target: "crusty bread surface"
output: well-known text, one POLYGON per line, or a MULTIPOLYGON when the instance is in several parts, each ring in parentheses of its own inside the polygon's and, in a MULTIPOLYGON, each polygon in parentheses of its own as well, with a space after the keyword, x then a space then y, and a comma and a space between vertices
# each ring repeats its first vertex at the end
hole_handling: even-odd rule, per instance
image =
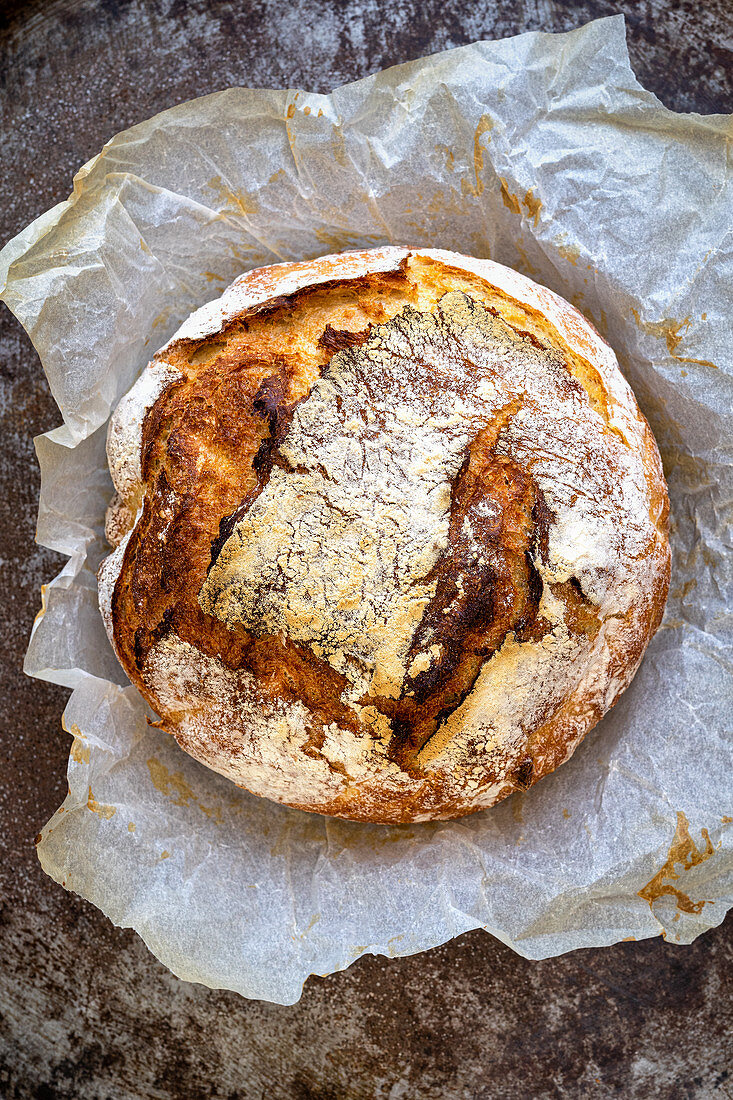
POLYGON ((243 275, 217 300, 192 315, 122 399, 109 424, 108 457, 116 492, 107 516, 107 536, 115 549, 100 570, 100 607, 121 665, 184 750, 253 793, 311 811, 382 823, 457 817, 492 805, 515 790, 525 790, 568 758, 629 683, 662 616, 669 581, 668 498, 656 444, 608 345, 573 306, 518 273, 494 263, 441 251, 390 247, 262 268, 243 275))

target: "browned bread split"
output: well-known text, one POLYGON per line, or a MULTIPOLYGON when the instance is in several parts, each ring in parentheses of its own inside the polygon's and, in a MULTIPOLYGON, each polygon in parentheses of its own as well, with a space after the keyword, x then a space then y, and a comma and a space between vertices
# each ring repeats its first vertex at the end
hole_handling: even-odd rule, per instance
POLYGON ((379 823, 464 815, 528 787, 563 762, 629 683, 661 618, 669 582, 668 503, 657 447, 609 348, 577 310, 549 291, 500 265, 447 252, 385 248, 260 269, 242 276, 218 301, 195 313, 154 359, 112 417, 107 451, 117 492, 108 516, 108 534, 116 549, 100 570, 100 602, 110 636, 127 673, 186 752, 251 791, 308 810, 379 823))

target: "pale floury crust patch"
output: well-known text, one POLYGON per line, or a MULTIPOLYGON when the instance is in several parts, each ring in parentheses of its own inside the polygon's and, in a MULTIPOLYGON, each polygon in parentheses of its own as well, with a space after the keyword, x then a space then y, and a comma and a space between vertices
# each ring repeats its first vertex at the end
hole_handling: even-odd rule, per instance
MULTIPOLYGON (((540 570, 560 582, 576 575, 613 613, 625 613, 633 594, 624 562, 642 552, 650 538, 644 474, 619 480, 618 471, 628 465, 628 449, 606 427, 580 388, 570 386, 561 358, 536 347, 463 293, 446 294, 432 315, 408 307, 393 320, 376 328, 365 345, 335 355, 325 376, 297 410, 279 453, 287 468, 276 467, 264 489, 235 528, 210 571, 199 598, 203 610, 229 624, 241 623, 254 633, 282 633, 309 646, 352 682, 351 701, 366 695, 400 696, 412 637, 436 588, 429 575, 447 547, 452 485, 470 442, 505 410, 520 403, 498 440, 496 447, 531 469, 558 515, 550 530, 548 565, 534 561, 540 570)), ((429 668, 433 655, 420 655, 429 668)))

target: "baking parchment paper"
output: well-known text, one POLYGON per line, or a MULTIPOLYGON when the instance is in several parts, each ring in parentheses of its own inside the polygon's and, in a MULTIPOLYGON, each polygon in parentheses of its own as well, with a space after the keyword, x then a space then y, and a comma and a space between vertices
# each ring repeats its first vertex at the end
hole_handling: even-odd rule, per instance
POLYGON ((46 589, 25 662, 29 674, 74 688, 63 722, 72 737, 66 801, 43 830, 38 850, 45 872, 142 936, 155 955, 180 977, 281 1003, 296 1002, 308 974, 336 972, 364 953, 400 955, 421 951, 475 927, 484 928, 526 957, 542 958, 580 947, 659 935, 683 944, 721 921, 731 900, 731 557, 731 317, 733 313, 731 118, 673 114, 640 86, 629 68, 622 17, 612 17, 565 35, 530 34, 467 46, 377 74, 327 95, 234 88, 177 106, 113 138, 75 177, 73 195, 12 240, 0 255, 2 295, 33 339, 65 423, 36 441, 43 476, 37 539, 70 559, 46 589), (251 796, 197 764, 146 720, 150 713, 115 662, 97 609, 95 570, 106 552, 101 523, 111 489, 103 448, 107 416, 151 356, 190 312, 251 266, 388 242, 444 247, 491 258, 518 268, 576 303, 612 344, 660 443, 672 496, 673 583, 665 619, 632 686, 566 765, 527 793, 462 821, 399 827, 368 826, 297 812, 251 796))

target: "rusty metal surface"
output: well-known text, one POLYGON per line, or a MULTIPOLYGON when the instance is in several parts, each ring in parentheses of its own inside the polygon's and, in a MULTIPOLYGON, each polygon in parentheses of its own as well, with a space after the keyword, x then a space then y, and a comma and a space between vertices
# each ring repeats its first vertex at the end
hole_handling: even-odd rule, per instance
MULTIPOLYGON (((362 959, 343 974, 309 981, 301 1003, 289 1008, 264 1005, 177 981, 155 961, 135 934, 115 928, 95 909, 44 878, 31 841, 64 796, 68 739, 59 726, 66 691, 23 678, 21 662, 42 582, 59 569, 59 557, 33 544, 38 481, 31 437, 59 421, 31 343, 2 306, 0 331, 0 668, 3 711, 0 799, 0 1097, 87 1100, 196 1097, 326 1100, 333 1098, 483 1100, 520 1097, 706 1098, 731 1096, 731 920, 690 947, 677 949, 658 940, 587 951, 540 963, 526 962, 478 931, 427 954, 402 960, 362 959)), ((640 80, 672 109, 733 111, 732 7, 729 0, 707 2, 530 0, 472 4, 462 0, 332 0, 252 0, 244 3, 171 0, 58 0, 0 7, 0 89, 3 124, 1 242, 69 193, 72 173, 114 133, 174 103, 233 84, 305 86, 320 92, 393 63, 468 41, 534 29, 565 30, 598 16, 625 11, 632 64, 640 80)))

